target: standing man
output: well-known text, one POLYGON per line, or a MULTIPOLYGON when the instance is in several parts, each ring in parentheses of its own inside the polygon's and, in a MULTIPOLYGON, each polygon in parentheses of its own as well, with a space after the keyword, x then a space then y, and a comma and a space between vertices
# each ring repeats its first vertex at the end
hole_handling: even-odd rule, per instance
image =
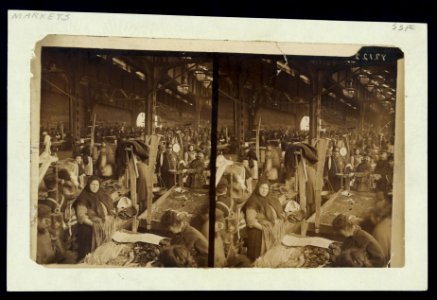
POLYGON ((175 155, 173 153, 172 148, 172 144, 168 142, 166 150, 163 155, 163 159, 161 167, 161 176, 167 189, 169 189, 175 185, 176 184, 175 179, 175 175, 170 171, 176 171, 177 164, 177 160, 175 155))
POLYGON ((266 163, 265 174, 270 182, 274 182, 278 180, 279 178, 280 158, 278 152, 274 147, 272 143, 267 144, 266 159, 266 163))
POLYGON ((43 137, 43 144, 44 148, 43 153, 48 153, 46 154, 51 155, 51 138, 47 131, 43 131, 42 135, 43 137))
POLYGON ((337 192, 341 187, 341 180, 337 175, 337 174, 342 172, 338 165, 338 161, 337 159, 339 155, 338 150, 337 148, 331 148, 333 147, 329 148, 328 149, 326 157, 324 171, 325 181, 326 179, 334 191, 332 192, 337 192))
POLYGON ((188 180, 188 184, 190 188, 199 189, 203 188, 206 182, 206 179, 204 175, 205 166, 204 159, 204 154, 202 151, 198 151, 195 160, 193 160, 190 164, 189 169, 190 167, 190 172, 188 180))

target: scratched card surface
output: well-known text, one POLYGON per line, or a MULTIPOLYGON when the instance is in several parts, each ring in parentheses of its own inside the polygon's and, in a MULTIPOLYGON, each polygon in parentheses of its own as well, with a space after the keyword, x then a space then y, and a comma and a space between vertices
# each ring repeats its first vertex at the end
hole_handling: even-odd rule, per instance
POLYGON ((292 290, 333 289, 422 290, 427 288, 427 219, 425 165, 427 161, 426 145, 427 31, 425 24, 401 23, 372 23, 114 14, 88 14, 76 12, 9 11, 8 97, 8 129, 8 290, 104 290, 283 289, 292 290), (346 248, 354 238, 368 240, 377 250, 377 257, 356 245, 346 248), (120 231, 142 236, 141 240, 119 239, 120 231), (148 143, 155 136, 157 143, 148 143))

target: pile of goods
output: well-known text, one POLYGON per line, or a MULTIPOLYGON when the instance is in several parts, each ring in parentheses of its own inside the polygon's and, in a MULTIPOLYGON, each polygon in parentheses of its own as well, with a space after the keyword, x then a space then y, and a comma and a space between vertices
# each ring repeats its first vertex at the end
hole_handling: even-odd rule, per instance
POLYGON ((85 257, 83 262, 88 265, 98 265, 134 267, 144 267, 149 263, 156 260, 160 253, 161 246, 141 242, 135 243, 117 243, 112 241, 99 246, 94 252, 89 254, 85 257))
POLYGON ((303 252, 305 263, 301 266, 304 268, 315 268, 323 266, 329 264, 330 260, 331 257, 328 249, 319 247, 312 246, 308 245, 308 246, 303 247, 303 252))
POLYGON ((254 262, 254 267, 263 268, 314 268, 323 267, 329 264, 331 260, 331 257, 328 249, 319 247, 311 246, 289 247, 282 245, 277 245, 268 251, 254 262))
POLYGON ((340 194, 336 196, 334 201, 328 202, 322 207, 320 215, 321 224, 331 226, 332 222, 339 214, 343 214, 356 216, 360 219, 363 220, 369 217, 373 207, 375 207, 376 203, 378 200, 374 193, 362 192, 354 192, 352 197, 350 197, 340 194))
POLYGON ((122 189, 122 185, 116 180, 111 179, 109 180, 104 180, 106 181, 102 182, 101 187, 106 192, 109 194, 110 194, 115 191, 120 191, 118 190, 122 189))
POLYGON ((181 188, 177 188, 172 191, 165 200, 160 203, 152 208, 153 220, 159 221, 161 217, 166 210, 171 209, 179 211, 183 211, 195 216, 200 215, 207 206, 208 208, 209 194, 206 192, 201 192, 198 190, 194 191, 189 189, 181 188))
POLYGON ((297 223, 303 221, 305 218, 305 213, 302 209, 295 211, 287 213, 287 218, 289 222, 293 223, 297 223))
POLYGON ((102 182, 101 187, 102 190, 109 195, 110 195, 113 200, 116 201, 122 196, 127 195, 129 191, 130 190, 125 187, 119 183, 119 181, 111 179, 110 180, 106 180, 102 182))
POLYGON ((154 261, 159 257, 160 252, 161 248, 160 246, 151 244, 138 242, 139 243, 135 243, 133 249, 135 258, 133 262, 137 264, 138 264, 139 267, 143 267, 147 265, 149 262, 154 261))
POLYGON ((90 265, 102 265, 121 266, 125 266, 129 264, 134 259, 132 250, 133 246, 132 244, 120 244, 113 242, 109 242, 104 244, 97 248, 94 252, 87 255, 84 259, 84 263, 90 265))

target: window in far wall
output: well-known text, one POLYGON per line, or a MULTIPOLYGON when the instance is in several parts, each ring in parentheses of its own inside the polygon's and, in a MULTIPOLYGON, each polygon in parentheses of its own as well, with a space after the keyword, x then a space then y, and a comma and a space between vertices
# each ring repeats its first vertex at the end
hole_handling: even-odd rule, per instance
POLYGON ((136 122, 136 126, 139 127, 145 127, 145 114, 144 112, 140 112, 137 117, 136 122))
POLYGON ((310 120, 309 116, 305 116, 301 119, 300 126, 300 130, 305 131, 309 131, 309 126, 310 120))

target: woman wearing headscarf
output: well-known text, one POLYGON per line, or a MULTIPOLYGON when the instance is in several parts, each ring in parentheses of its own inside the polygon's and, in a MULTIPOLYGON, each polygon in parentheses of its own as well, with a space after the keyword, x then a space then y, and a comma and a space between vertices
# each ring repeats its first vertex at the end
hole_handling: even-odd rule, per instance
POLYGON ((91 176, 88 181, 86 186, 77 199, 75 203, 75 207, 78 221, 78 230, 77 234, 78 250, 78 260, 81 260, 87 254, 93 251, 105 241, 112 223, 115 212, 112 200, 109 195, 100 189, 100 179, 96 176, 91 176))
POLYGON ((247 231, 247 256, 253 261, 275 245, 280 242, 285 232, 285 214, 281 204, 278 199, 270 195, 270 187, 267 180, 260 180, 255 190, 245 204, 244 209, 246 217, 247 231))

